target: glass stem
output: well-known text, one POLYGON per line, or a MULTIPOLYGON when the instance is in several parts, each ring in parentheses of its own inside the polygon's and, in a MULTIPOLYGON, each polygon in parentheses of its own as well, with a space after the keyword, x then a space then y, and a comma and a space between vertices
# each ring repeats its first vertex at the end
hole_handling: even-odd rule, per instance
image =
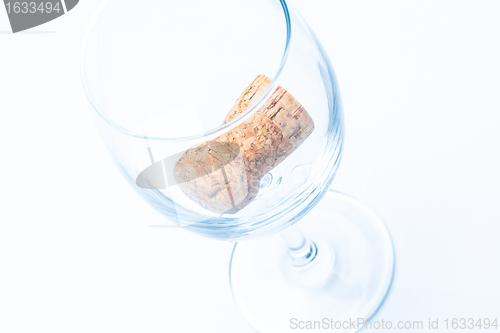
POLYGON ((298 226, 294 225, 281 232, 281 235, 285 242, 288 248, 288 257, 290 261, 294 266, 301 267, 306 265, 312 262, 316 258, 317 252, 317 247, 315 243, 310 240, 305 238, 298 226))

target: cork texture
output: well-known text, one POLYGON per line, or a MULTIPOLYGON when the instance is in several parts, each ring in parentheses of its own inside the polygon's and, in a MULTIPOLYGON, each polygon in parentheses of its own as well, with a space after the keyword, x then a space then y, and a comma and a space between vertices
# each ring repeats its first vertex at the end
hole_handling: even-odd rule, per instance
MULTIPOLYGON (((235 213, 247 206, 257 196, 260 185, 260 179, 283 161, 299 147, 314 130, 314 122, 308 113, 293 96, 281 87, 277 87, 271 95, 259 109, 248 119, 230 131, 209 142, 192 147, 179 159, 174 169, 174 175, 184 193, 190 198, 204 208, 216 213, 235 213)), ((224 120, 226 122, 239 115, 258 99, 270 84, 271 79, 263 75, 259 75, 245 90, 238 99, 224 120)))

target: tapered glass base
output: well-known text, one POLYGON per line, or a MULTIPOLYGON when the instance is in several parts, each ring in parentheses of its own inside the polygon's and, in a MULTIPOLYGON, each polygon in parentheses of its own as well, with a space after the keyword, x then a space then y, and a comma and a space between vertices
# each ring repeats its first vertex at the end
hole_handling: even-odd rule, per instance
POLYGON ((263 333, 296 332, 301 329, 324 330, 333 330, 337 332, 355 332, 362 328, 365 320, 373 316, 382 303, 389 289, 392 279, 394 267, 394 255, 392 243, 388 231, 380 218, 355 200, 341 193, 329 191, 323 199, 298 225, 307 239, 313 243, 317 249, 314 260, 304 266, 298 265, 290 258, 289 251, 280 235, 239 243, 235 246, 231 260, 230 277, 233 295, 246 321, 255 331, 263 333))

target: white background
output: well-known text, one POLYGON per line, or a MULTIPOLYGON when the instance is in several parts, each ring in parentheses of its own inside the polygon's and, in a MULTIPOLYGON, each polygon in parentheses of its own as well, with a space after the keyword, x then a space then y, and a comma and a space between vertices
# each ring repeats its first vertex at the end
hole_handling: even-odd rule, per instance
MULTIPOLYGON (((453 317, 500 317, 500 1, 468 0, 363 0, 296 0, 296 4, 326 47, 338 75, 344 102, 347 132, 344 158, 333 187, 348 193, 375 209, 384 219, 391 232, 396 248, 396 272, 390 295, 375 318, 395 321, 453 317)), ((181 229, 153 228, 148 226, 169 223, 140 199, 119 175, 97 134, 80 81, 79 60, 84 34, 90 20, 102 0, 83 0, 69 14, 28 32, 12 35, 4 9, 0 9, 0 279, 0 332, 250 332, 233 305, 228 284, 228 265, 232 244, 198 237, 181 229)))

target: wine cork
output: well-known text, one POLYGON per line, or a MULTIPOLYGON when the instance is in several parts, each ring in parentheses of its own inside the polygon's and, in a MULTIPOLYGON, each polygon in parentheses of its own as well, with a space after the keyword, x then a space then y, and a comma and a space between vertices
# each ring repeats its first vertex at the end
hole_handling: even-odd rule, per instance
MULTIPOLYGON (((209 142, 192 147, 179 159, 174 168, 174 175, 182 191, 190 198, 204 208, 216 213, 235 213, 247 206, 258 194, 261 178, 278 165, 298 148, 314 130, 314 122, 308 113, 292 95, 281 87, 277 87, 268 100, 248 119, 230 131, 209 142)), ((259 75, 241 95, 228 114, 224 122, 229 121, 241 113, 259 98, 272 81, 264 75, 259 75)))

